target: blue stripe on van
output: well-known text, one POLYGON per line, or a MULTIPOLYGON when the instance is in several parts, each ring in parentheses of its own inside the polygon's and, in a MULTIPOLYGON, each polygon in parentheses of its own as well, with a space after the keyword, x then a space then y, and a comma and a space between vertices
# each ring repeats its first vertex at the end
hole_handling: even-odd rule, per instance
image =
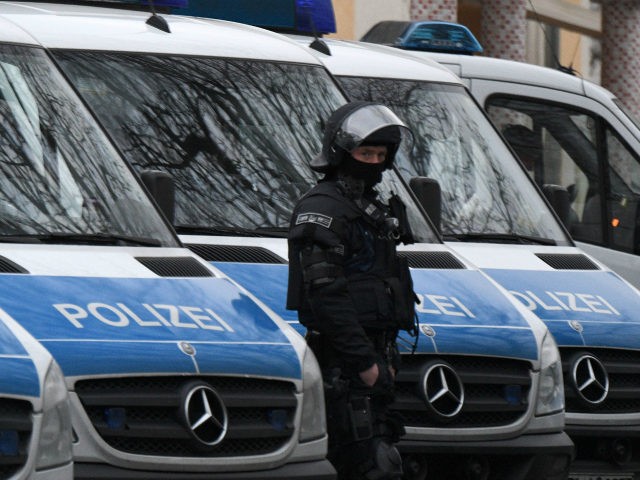
POLYGON ((583 345, 623 348, 640 348, 640 294, 622 280, 613 272, 599 271, 543 271, 495 269, 485 269, 486 272, 508 290, 529 309, 546 322, 559 345, 583 345), (575 325, 576 320, 581 326, 575 325))
POLYGON ((0 367, 2 370, 0 377, 0 394, 5 395, 15 395, 35 397, 39 397, 40 393, 39 378, 33 361, 29 358, 14 358, 0 357, 0 367))
POLYGON ((202 347, 199 351, 216 351, 217 359, 196 357, 199 367, 207 373, 251 373, 258 371, 271 376, 300 376, 300 367, 296 352, 278 325, 253 301, 229 280, 216 278, 97 278, 27 276, 0 276, 0 306, 51 351, 66 375, 84 375, 124 373, 194 373, 193 360, 176 346, 184 340, 193 344, 219 343, 220 347, 202 347), (272 357, 287 361, 263 362, 272 357), (247 367, 251 362, 262 363, 259 367, 247 367), (234 363, 247 369, 239 372, 234 363), (257 353, 255 344, 261 344, 257 353))

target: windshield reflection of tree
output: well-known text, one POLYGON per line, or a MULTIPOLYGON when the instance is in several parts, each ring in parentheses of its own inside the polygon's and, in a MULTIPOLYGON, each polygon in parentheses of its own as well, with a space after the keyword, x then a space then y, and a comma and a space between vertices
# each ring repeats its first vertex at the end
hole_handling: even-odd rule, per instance
POLYGON ((63 62, 74 77, 95 86, 82 92, 115 137, 128 158, 137 169, 158 168, 169 170, 176 180, 177 192, 176 225, 233 226, 246 228, 287 226, 294 203, 317 180, 307 163, 320 149, 321 122, 342 102, 331 84, 319 82, 315 68, 272 63, 193 58, 73 53, 73 64, 63 62))
POLYGON ((512 181, 508 178, 495 160, 479 124, 474 121, 464 97, 462 88, 407 81, 352 78, 341 78, 342 82, 350 96, 361 99, 380 101, 390 106, 411 128, 415 137, 412 153, 404 152, 399 157, 399 167, 405 177, 426 176, 439 180, 442 192, 442 229, 444 234, 475 232, 517 232, 523 234, 535 234, 536 230, 526 210, 526 205, 512 181))
POLYGON ((101 192, 126 191, 118 176, 108 178, 107 184, 102 184, 91 168, 90 161, 69 168, 68 159, 84 158, 97 152, 91 148, 96 146, 88 130, 77 120, 84 116, 60 92, 58 83, 52 80, 50 66, 32 49, 3 47, 4 57, 12 62, 0 62, 0 120, 3 132, 0 136, 0 218, 3 234, 100 231, 107 227, 100 220, 94 207, 111 202, 96 199, 102 194, 95 187, 96 182, 105 188, 101 192), (91 197, 83 198, 82 192, 92 192, 91 197), (85 185, 86 179, 92 179, 90 187, 85 185), (85 171, 76 172, 76 166, 85 171))

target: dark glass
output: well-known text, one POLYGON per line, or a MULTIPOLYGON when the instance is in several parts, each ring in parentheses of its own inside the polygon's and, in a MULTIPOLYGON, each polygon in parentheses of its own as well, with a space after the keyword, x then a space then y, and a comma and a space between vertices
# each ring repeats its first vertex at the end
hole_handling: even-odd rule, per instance
MULTIPOLYGON (((309 168, 309 162, 320 150, 324 122, 345 100, 330 76, 319 66, 249 60, 100 52, 56 51, 55 55, 63 69, 132 165, 138 169, 154 168, 170 172, 176 180, 177 194, 176 226, 179 232, 233 234, 283 235, 287 230, 294 205, 317 181, 320 176, 309 168)), ((388 173, 380 188, 383 198, 393 189, 409 204, 409 216, 415 219, 414 233, 419 241, 436 241, 436 236, 429 228, 398 178, 388 173)))
POLYGON ((22 241, 26 238, 49 243, 86 243, 177 246, 177 240, 150 202, 129 168, 119 156, 42 49, 21 46, 1 45, 0 50, 0 120, 2 127, 0 138, 0 241, 22 241))

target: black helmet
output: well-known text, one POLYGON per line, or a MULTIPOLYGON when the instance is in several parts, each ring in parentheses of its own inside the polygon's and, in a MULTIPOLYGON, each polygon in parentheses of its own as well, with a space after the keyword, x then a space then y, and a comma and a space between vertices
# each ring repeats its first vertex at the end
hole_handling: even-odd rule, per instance
POLYGON ((354 101, 346 104, 337 109, 328 119, 323 136, 322 152, 311 161, 311 169, 320 172, 327 172, 339 166, 348 155, 357 147, 364 145, 385 145, 388 149, 388 155, 385 164, 385 168, 391 168, 395 155, 402 142, 412 143, 412 134, 408 127, 386 106, 372 102, 354 101))

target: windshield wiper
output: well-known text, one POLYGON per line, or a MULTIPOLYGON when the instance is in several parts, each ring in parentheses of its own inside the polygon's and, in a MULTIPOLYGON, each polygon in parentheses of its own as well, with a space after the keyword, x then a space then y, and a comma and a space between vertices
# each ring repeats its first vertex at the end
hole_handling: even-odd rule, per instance
POLYGON ((471 232, 465 233, 451 233, 443 235, 445 240, 472 241, 476 241, 484 243, 492 243, 490 242, 505 243, 535 244, 546 245, 557 245, 556 241, 552 239, 541 237, 511 233, 493 233, 471 232))
POLYGON ((175 229, 179 234, 202 235, 229 236, 258 237, 272 237, 283 238, 287 236, 288 228, 282 227, 260 227, 253 229, 249 229, 237 227, 209 226, 191 225, 176 225, 175 229))
POLYGON ((44 234, 0 235, 0 243, 34 243, 57 244, 84 244, 127 245, 152 246, 161 246, 161 242, 158 239, 105 233, 90 234, 78 233, 53 232, 44 234))

